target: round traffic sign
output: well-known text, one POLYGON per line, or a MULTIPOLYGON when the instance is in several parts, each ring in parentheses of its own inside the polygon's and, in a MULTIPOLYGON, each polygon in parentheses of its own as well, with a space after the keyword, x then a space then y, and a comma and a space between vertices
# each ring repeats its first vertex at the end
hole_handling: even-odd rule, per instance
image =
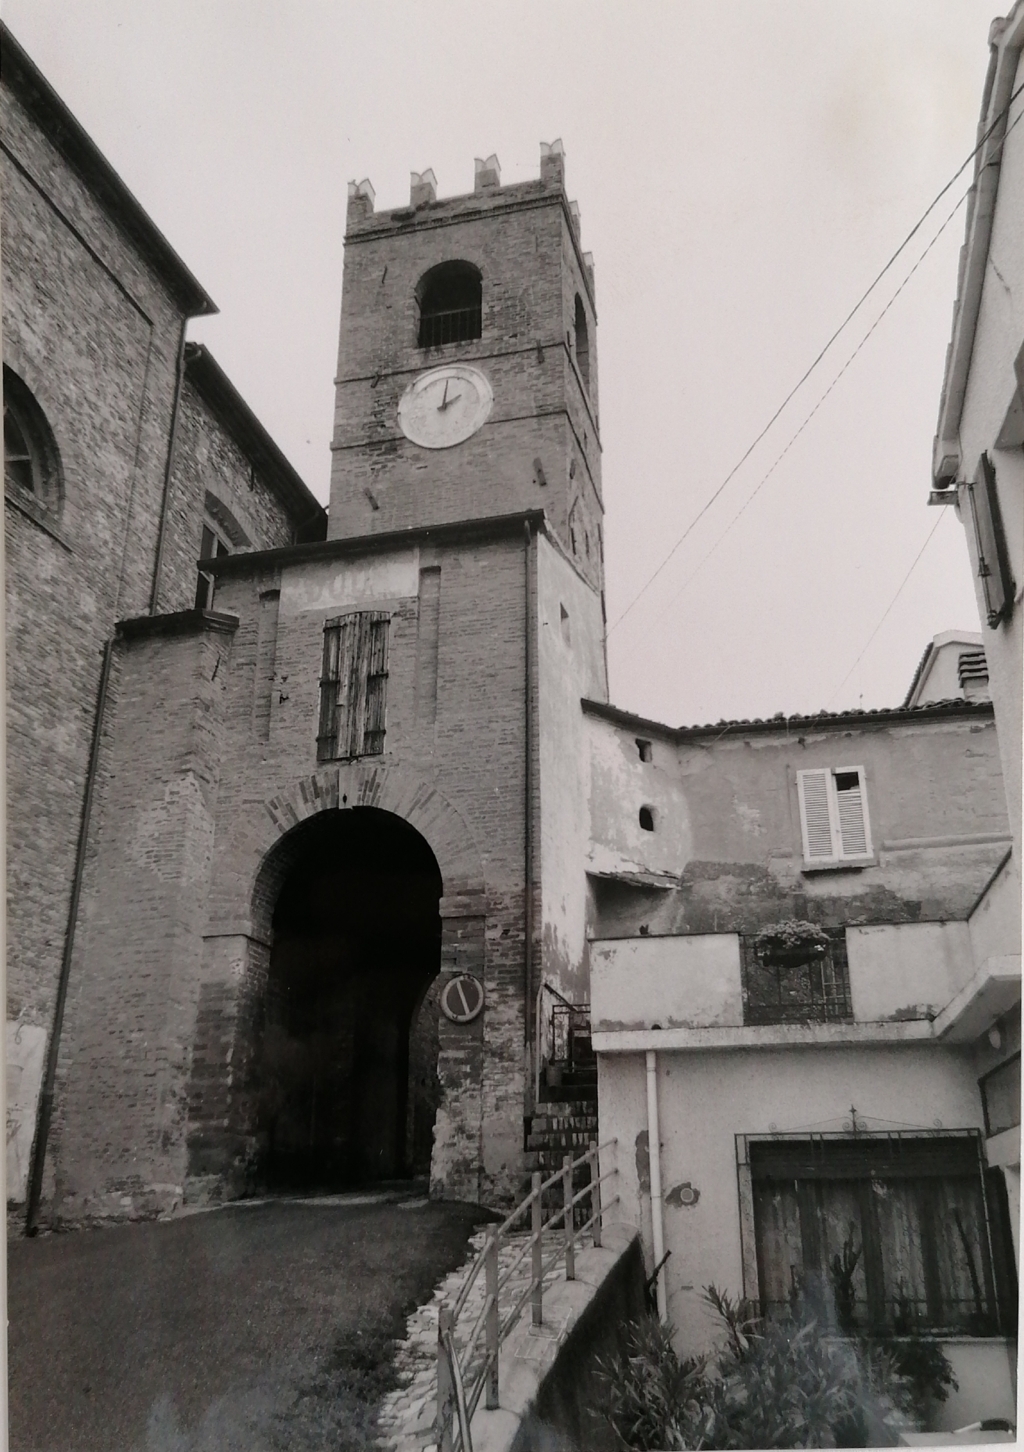
POLYGON ((477 1017, 482 1010, 484 999, 483 985, 478 978, 461 972, 448 980, 441 994, 441 1008, 447 1018, 454 1023, 468 1023, 477 1017))

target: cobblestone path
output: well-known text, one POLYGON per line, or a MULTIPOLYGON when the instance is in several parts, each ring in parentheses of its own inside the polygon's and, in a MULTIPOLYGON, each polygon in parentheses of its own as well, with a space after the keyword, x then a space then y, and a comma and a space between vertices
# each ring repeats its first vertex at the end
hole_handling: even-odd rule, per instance
MULTIPOLYGON (((435 1434, 438 1315, 442 1303, 454 1304, 474 1259, 485 1244, 490 1231, 486 1228, 473 1235, 465 1264, 444 1278, 435 1289, 431 1299, 408 1317, 405 1340, 398 1347, 395 1361, 400 1387, 386 1397, 379 1411, 377 1446, 390 1452, 436 1452, 435 1434)), ((466 1345, 485 1301, 485 1276, 481 1269, 462 1311, 454 1334, 458 1352, 466 1345)), ((527 1251, 499 1295, 499 1307, 502 1321, 530 1285, 532 1255, 527 1251)), ((499 1252, 499 1281, 530 1239, 526 1231, 510 1236, 499 1252)), ((543 1259, 549 1261, 563 1241, 561 1228, 543 1235, 543 1259)), ((482 1361, 482 1335, 469 1367, 462 1367, 467 1392, 482 1361)), ((546 1287, 564 1277, 564 1258, 558 1257, 544 1278, 546 1287)), ((590 1235, 577 1238, 577 1251, 593 1244, 590 1235)), ((528 1300, 519 1319, 531 1317, 528 1300)))

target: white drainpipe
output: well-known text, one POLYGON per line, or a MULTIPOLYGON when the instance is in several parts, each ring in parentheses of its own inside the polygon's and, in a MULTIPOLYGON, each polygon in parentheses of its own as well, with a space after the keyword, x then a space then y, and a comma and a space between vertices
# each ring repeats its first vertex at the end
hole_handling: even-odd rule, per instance
POLYGON ((667 1320, 667 1302, 663 1262, 664 1254, 664 1236, 657 1080, 657 1059, 655 1051, 649 1049, 646 1053, 647 1119, 649 1147, 653 1245, 654 1264, 658 1268, 655 1285, 659 1320, 663 1322, 667 1320))

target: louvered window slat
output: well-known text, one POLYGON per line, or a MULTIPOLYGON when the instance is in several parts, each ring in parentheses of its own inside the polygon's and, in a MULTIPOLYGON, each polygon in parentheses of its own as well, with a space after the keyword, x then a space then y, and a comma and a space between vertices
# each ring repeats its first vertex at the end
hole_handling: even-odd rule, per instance
POLYGON ((863 799, 858 777, 857 788, 837 790, 836 794, 842 855, 846 857, 864 855, 867 850, 867 842, 863 799))
POLYGON ((871 856, 872 848, 863 767, 811 769, 797 773, 803 847, 805 863, 823 864, 860 860, 871 856))
POLYGON ((835 855, 829 807, 828 770, 807 770, 798 774, 805 858, 809 861, 831 860, 835 855))
POLYGON ((323 667, 320 685, 320 718, 317 742, 318 760, 344 759, 383 752, 385 729, 389 617, 388 613, 363 611, 337 617, 325 623, 323 667))

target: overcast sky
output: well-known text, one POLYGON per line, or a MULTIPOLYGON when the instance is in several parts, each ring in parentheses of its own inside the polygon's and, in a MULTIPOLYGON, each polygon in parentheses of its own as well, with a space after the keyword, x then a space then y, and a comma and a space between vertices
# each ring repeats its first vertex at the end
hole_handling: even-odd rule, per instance
MULTIPOLYGON (((215 300, 221 314, 193 325, 318 496, 326 501, 347 181, 370 177, 381 209, 408 203, 409 171, 434 167, 442 196, 472 190, 474 157, 498 153, 505 183, 539 175, 539 142, 564 139, 569 195, 580 202, 584 247, 596 256, 608 614, 616 621, 743 454, 848 311, 974 146, 995 0, 642 0, 493 4, 390 0, 4 0, 4 19, 215 300)), ((962 529, 950 510, 927 509, 931 449, 965 222, 962 206, 769 478, 764 479, 931 242, 969 183, 969 170, 930 217, 879 288, 646 593, 609 636, 611 691, 615 704, 676 724, 842 706, 898 705, 929 637, 946 628, 979 629, 962 529), (934 526, 924 555, 860 664, 843 683, 934 526)))

